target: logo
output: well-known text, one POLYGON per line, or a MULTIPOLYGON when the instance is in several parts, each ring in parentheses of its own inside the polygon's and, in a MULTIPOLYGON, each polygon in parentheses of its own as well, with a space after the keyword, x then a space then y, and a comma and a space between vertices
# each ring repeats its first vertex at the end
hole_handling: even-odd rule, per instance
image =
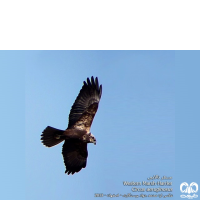
POLYGON ((193 196, 189 195, 192 193, 196 193, 198 190, 198 184, 194 182, 192 182, 189 186, 187 182, 183 182, 180 186, 180 191, 183 193, 188 193, 188 195, 180 195, 181 198, 186 198, 191 199, 196 198, 199 196, 195 194, 191 195, 193 196))

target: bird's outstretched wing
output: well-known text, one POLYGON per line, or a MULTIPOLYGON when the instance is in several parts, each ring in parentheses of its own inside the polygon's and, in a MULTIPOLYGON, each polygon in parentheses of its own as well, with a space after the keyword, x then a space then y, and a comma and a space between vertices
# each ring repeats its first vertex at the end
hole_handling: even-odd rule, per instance
POLYGON ((77 140, 72 139, 66 140, 65 139, 65 143, 63 145, 62 152, 64 161, 66 168, 65 174, 66 172, 69 176, 70 173, 73 174, 76 172, 79 172, 81 169, 86 167, 87 158, 88 154, 87 149, 87 143, 84 143, 77 140))
POLYGON ((84 83, 71 109, 69 116, 69 121, 68 128, 73 128, 81 130, 86 130, 88 134, 90 132, 90 128, 94 117, 97 111, 102 92, 102 85, 99 86, 98 79, 96 76, 95 81, 92 75, 91 80, 87 77, 87 82, 84 81, 84 83))

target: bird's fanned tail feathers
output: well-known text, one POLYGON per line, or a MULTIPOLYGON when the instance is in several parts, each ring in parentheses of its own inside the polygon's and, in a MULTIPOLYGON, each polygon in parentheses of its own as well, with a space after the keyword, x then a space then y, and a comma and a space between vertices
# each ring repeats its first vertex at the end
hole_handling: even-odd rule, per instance
POLYGON ((63 135, 64 131, 62 130, 57 129, 49 126, 47 126, 45 130, 44 129, 42 136, 41 134, 41 139, 43 144, 48 147, 51 147, 58 144, 64 140, 65 139, 63 135))

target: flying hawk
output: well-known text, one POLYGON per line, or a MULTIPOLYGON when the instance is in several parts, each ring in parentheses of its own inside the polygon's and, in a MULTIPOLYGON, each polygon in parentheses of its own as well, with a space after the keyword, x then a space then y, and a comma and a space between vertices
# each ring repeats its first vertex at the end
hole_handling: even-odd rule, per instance
POLYGON ((99 86, 98 79, 96 76, 95 81, 92 75, 91 80, 88 77, 86 82, 84 80, 82 88, 79 93, 71 109, 69 116, 68 128, 65 130, 60 130, 47 125, 46 129, 42 132, 41 139, 43 144, 48 147, 51 147, 58 144, 64 140, 64 143, 62 148, 62 152, 66 169, 65 173, 69 174, 73 174, 80 171, 81 169, 86 167, 86 165, 88 154, 87 147, 87 143, 92 143, 96 144, 96 140, 93 134, 91 134, 90 130, 93 119, 97 111, 102 92, 102 85, 99 86))

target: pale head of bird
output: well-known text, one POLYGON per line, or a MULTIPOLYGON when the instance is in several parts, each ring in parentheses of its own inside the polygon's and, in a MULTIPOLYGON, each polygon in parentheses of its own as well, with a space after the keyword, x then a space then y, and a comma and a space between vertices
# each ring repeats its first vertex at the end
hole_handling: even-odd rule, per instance
POLYGON ((96 139, 92 133, 87 134, 83 135, 82 140, 87 143, 94 143, 95 146, 96 144, 96 139))

